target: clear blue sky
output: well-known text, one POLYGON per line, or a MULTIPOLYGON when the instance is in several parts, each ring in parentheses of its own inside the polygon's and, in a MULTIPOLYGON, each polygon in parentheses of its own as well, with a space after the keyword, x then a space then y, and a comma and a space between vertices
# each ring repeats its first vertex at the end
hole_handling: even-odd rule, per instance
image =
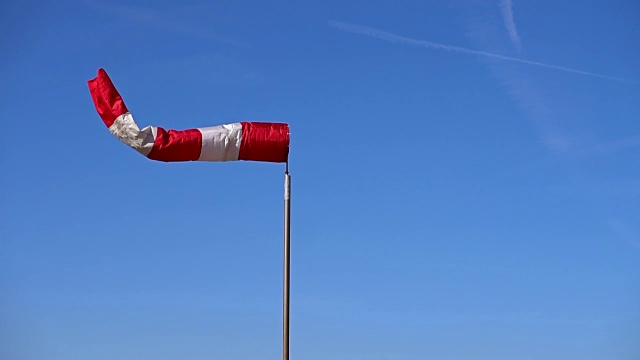
POLYGON ((640 6, 636 0, 554 1, 461 0, 457 1, 4 1, 0 8, 0 107, 2 111, 0 247, 0 358, 9 360, 272 359, 280 358, 283 164, 248 163, 163 163, 149 161, 112 137, 94 110, 86 83, 101 66, 108 71, 139 124, 181 129, 244 121, 289 122, 292 130, 291 165, 293 178, 292 279, 292 360, 376 360, 452 359, 523 360, 636 360, 640 355, 640 6))

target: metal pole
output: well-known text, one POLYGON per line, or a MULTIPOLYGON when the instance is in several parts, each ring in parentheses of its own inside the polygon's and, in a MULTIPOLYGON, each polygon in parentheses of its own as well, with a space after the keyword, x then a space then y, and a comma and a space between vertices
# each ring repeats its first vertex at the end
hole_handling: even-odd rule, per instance
POLYGON ((283 360, 289 360, 289 319, 290 307, 289 303, 290 297, 290 204, 291 178, 289 174, 289 164, 286 162, 284 197, 284 269, 283 314, 283 360))

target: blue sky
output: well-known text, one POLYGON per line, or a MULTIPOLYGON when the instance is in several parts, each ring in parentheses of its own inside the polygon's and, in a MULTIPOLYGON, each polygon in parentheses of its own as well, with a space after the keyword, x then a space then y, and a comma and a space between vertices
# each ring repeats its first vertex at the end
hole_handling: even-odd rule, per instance
POLYGON ((181 129, 244 121, 288 122, 292 130, 292 359, 375 360, 434 359, 637 359, 640 354, 640 71, 640 4, 634 0, 553 1, 483 0, 432 1, 64 1, 11 1, 1 4, 0 108, 3 112, 0 233, 0 359, 272 359, 280 357, 283 165, 245 162, 164 164, 147 160, 112 137, 95 112, 86 84, 100 66, 108 71, 139 124, 181 129))

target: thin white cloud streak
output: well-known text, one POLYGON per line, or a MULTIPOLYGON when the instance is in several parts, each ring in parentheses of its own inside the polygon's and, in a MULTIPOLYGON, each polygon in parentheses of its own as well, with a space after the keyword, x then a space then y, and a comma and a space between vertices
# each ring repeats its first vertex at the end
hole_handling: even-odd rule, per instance
POLYGON ((631 83, 637 83, 637 81, 574 69, 556 65, 533 61, 487 52, 460 47, 404 37, 380 30, 363 26, 333 21, 329 21, 329 25, 335 28, 349 32, 368 36, 395 43, 406 44, 427 48, 480 56, 535 66, 571 73, 600 78, 608 80, 631 83))
POLYGON ((504 24, 510 39, 512 43, 515 47, 518 52, 521 52, 521 41, 515 24, 512 5, 512 0, 501 0, 500 6, 503 18, 504 24))

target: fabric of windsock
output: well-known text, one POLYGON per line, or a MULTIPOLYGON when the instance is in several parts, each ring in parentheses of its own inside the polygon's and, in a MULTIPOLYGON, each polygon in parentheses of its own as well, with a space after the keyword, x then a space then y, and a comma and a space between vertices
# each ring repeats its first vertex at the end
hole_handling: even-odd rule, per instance
POLYGON ((241 160, 271 162, 286 162, 288 158, 290 136, 288 124, 282 123, 250 122, 241 122, 215 126, 182 130, 166 130, 162 127, 148 126, 140 129, 105 70, 100 68, 96 78, 87 81, 96 110, 112 134, 123 142, 150 159, 167 162, 188 161, 230 161, 241 160))

